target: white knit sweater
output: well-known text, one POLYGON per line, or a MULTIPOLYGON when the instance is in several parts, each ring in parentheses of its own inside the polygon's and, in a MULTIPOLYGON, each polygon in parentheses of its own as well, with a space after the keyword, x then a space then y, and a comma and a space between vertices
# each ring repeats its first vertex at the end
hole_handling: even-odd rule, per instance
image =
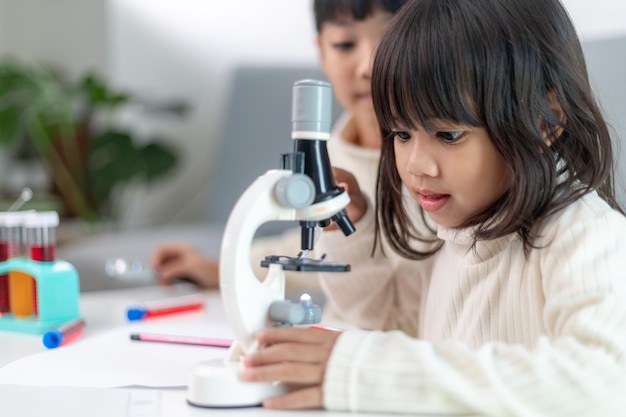
POLYGON ((357 225, 357 232, 347 238, 335 232, 324 233, 319 245, 332 259, 351 263, 352 271, 345 274, 326 274, 321 277, 323 287, 332 305, 345 320, 365 330, 345 330, 337 341, 327 366, 324 383, 324 405, 331 410, 416 413, 475 413, 493 416, 626 416, 626 224, 626 219, 593 193, 555 214, 540 227, 540 237, 527 259, 523 254, 522 243, 516 235, 478 243, 475 251, 470 250, 471 230, 438 229, 438 237, 445 242, 441 251, 427 261, 395 262, 379 254, 369 258, 374 227, 371 206, 357 225))

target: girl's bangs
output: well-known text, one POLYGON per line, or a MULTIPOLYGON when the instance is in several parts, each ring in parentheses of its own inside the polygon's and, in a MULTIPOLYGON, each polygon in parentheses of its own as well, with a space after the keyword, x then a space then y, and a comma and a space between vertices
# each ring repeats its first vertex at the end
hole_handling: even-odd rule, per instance
POLYGON ((467 37, 457 28, 453 32, 447 16, 435 7, 420 9, 409 19, 403 19, 404 26, 392 24, 389 35, 384 37, 379 47, 374 64, 372 83, 374 104, 381 128, 387 132, 394 128, 413 129, 420 127, 429 130, 434 130, 433 121, 442 120, 458 124, 478 127, 483 125, 478 105, 479 99, 477 69, 481 67, 474 56, 476 50, 468 51, 467 37), (416 25, 420 29, 416 32, 413 27, 407 27, 416 25))

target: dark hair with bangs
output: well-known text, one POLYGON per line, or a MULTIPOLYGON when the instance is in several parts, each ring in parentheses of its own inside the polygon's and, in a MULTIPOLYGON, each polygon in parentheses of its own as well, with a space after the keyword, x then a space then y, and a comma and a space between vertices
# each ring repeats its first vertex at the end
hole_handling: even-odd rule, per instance
POLYGON ((614 161, 610 135, 590 87, 583 53, 574 26, 559 0, 412 0, 397 14, 377 49, 372 73, 372 96, 383 139, 377 193, 377 241, 381 230, 399 254, 414 259, 423 259, 436 251, 424 252, 410 247, 411 239, 421 240, 408 218, 402 197, 402 184, 395 165, 394 140, 390 134, 392 128, 415 129, 418 125, 428 129, 430 120, 436 118, 474 127, 483 127, 515 178, 511 188, 491 207, 458 227, 475 226, 474 241, 496 238, 515 232, 522 238, 526 252, 532 248, 534 239, 533 226, 542 219, 594 190, 613 207, 624 213, 615 199, 613 177, 614 161), (561 117, 553 111, 555 102, 563 109, 561 117), (545 133, 550 145, 545 143, 545 133))
POLYGON ((371 15, 378 9, 394 13, 399 10, 406 0, 314 0, 314 6, 315 22, 317 31, 319 34, 324 23, 329 22, 335 22, 347 16, 351 17, 358 21, 364 20, 371 15))

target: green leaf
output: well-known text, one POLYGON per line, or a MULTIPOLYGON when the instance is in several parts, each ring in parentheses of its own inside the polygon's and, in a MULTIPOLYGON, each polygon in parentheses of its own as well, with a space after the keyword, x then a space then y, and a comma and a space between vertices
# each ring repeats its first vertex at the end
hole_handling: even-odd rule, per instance
POLYGON ((24 127, 20 117, 20 110, 14 107, 9 107, 4 109, 0 110, 0 144, 11 144, 17 141, 16 139, 24 134, 24 127))
POLYGON ((159 178, 172 171, 177 162, 177 155, 173 149, 161 143, 153 142, 148 144, 139 150, 139 157, 142 162, 143 170, 142 174, 145 179, 149 183, 159 178))
POLYGON ((131 97, 126 93, 115 91, 108 86, 104 79, 92 72, 87 74, 80 82, 78 88, 79 93, 84 94, 87 101, 91 107, 100 106, 115 108, 130 101, 131 97))

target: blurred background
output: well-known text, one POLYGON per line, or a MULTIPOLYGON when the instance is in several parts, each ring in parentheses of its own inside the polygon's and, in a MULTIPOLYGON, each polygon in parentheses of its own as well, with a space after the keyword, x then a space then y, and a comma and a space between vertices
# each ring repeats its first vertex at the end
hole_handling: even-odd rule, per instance
MULTIPOLYGON (((316 66, 311 4, 308 0, 230 1, 181 0, 176 2, 145 0, 0 0, 0 59, 9 56, 52 66, 70 78, 77 80, 94 71, 114 88, 155 104, 185 104, 187 108, 185 115, 147 114, 132 104, 118 109, 116 116, 121 124, 133 132, 137 140, 158 136, 166 138, 179 155, 174 169, 152 184, 136 182, 125 188, 117 217, 123 225, 129 227, 168 223, 200 221, 205 218, 211 169, 215 155, 214 149, 222 129, 232 87, 234 70, 238 66, 316 66)), ((47 187, 45 174, 31 164, 11 163, 9 152, 4 148, 0 184, 5 195, 18 192, 22 185, 30 185, 37 193, 47 187)), ((285 114, 285 126, 290 127, 290 114, 285 114)))
MULTIPOLYGON (((283 143, 289 144, 291 78, 316 76, 317 57, 311 0, 176 0, 0 0, 0 97, 16 88, 28 99, 17 108, 0 107, 0 201, 7 208, 24 186, 32 187, 39 207, 50 207, 65 212, 70 238, 104 231, 157 229, 208 222, 211 201, 219 199, 212 190, 221 175, 231 175, 215 167, 224 156, 224 140, 232 140, 233 127, 243 126, 242 143, 267 140, 269 136, 284 136, 283 143), (283 102, 284 121, 255 120, 256 108, 272 107, 283 102), (42 151, 61 148, 57 160, 41 158, 42 151), (265 125, 255 138, 255 123, 277 124, 275 132, 265 125), (36 137, 29 144, 19 139, 26 133, 36 137), (65 189, 63 178, 73 178, 73 188, 65 189), (250 100, 240 94, 255 93, 262 96, 250 100), (252 82, 248 76, 257 70, 259 78, 252 82), (256 107, 244 106, 254 101, 256 107)), ((626 2, 619 0, 563 0, 575 22, 587 54, 591 77, 608 119, 623 143, 626 133, 626 2)), ((237 167, 258 156, 252 148, 245 146, 234 152, 225 163, 237 167)), ((625 155, 619 148, 621 171, 617 194, 626 202, 624 185, 625 155)), ((183 238, 169 230, 162 238, 183 238)), ((271 154, 291 149, 274 147, 271 154)))

